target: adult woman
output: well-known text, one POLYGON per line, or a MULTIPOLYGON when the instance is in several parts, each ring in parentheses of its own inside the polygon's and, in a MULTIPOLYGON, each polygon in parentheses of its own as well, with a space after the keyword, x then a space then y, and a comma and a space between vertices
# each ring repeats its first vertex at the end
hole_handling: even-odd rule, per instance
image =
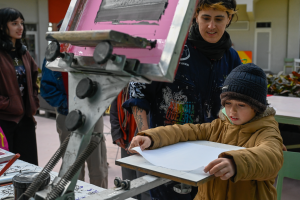
POLYGON ((35 121, 33 116, 36 112, 39 105, 39 101, 37 97, 38 91, 38 87, 36 83, 38 73, 37 66, 24 45, 22 45, 21 39, 24 39, 26 32, 24 24, 24 18, 21 12, 12 8, 4 8, 0 10, 0 91, 0 125, 4 132, 7 138, 10 151, 12 152, 21 154, 21 159, 32 164, 38 164, 35 130, 35 121))
MULTIPOLYGON (((131 83, 131 98, 122 105, 134 114, 139 132, 151 128, 173 124, 198 123, 210 122, 216 118, 221 107, 220 96, 224 81, 228 74, 236 67, 241 64, 240 58, 235 50, 231 46, 230 36, 225 30, 230 24, 236 12, 236 0, 200 0, 198 4, 190 31, 188 39, 185 45, 183 53, 180 60, 178 69, 173 83, 165 83, 153 82, 149 85, 138 83, 131 83), (150 126, 148 126, 146 115, 150 110, 150 126)), ((161 186, 150 191, 153 199, 174 199, 182 199, 189 200, 194 198, 190 195, 179 195, 173 192, 173 183, 166 186, 161 186)))

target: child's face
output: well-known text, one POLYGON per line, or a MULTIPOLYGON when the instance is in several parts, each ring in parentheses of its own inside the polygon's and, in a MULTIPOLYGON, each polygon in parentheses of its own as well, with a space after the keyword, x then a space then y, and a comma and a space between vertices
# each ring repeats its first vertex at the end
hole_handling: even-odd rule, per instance
POLYGON ((243 102, 235 100, 227 100, 225 103, 225 108, 227 116, 231 119, 232 123, 236 125, 240 125, 244 124, 252 119, 256 114, 256 112, 247 104, 243 102))

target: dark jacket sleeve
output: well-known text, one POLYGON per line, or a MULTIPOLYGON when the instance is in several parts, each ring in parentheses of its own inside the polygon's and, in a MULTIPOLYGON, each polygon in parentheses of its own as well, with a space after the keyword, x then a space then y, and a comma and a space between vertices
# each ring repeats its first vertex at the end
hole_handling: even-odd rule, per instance
POLYGON ((35 106, 32 106, 31 109, 32 115, 35 115, 37 110, 38 109, 40 105, 39 104, 39 100, 38 95, 39 87, 37 83, 38 73, 38 67, 35 61, 30 55, 27 51, 27 58, 29 59, 31 68, 32 86, 33 91, 32 91, 34 103, 35 103, 35 106))
POLYGON ((33 93, 34 96, 37 96, 38 94, 39 87, 37 83, 38 71, 38 67, 35 62, 33 58, 30 56, 31 61, 30 65, 31 63, 33 73, 32 76, 33 93))
POLYGON ((0 110, 4 110, 8 107, 9 103, 9 98, 4 96, 0 95, 0 110))
POLYGON ((123 133, 120 127, 118 115, 117 102, 117 98, 112 102, 110 110, 110 116, 111 130, 111 134, 114 145, 115 143, 115 141, 123 137, 123 133))
POLYGON ((132 114, 132 109, 130 109, 134 106, 141 108, 146 111, 147 115, 149 112, 151 103, 155 97, 155 92, 158 85, 158 82, 153 82, 150 84, 141 83, 135 82, 131 82, 130 85, 130 99, 126 100, 122 106, 132 114))
MULTIPOLYGON (((0 94, 0 110, 5 110, 9 105, 9 101, 10 103, 8 96, 4 96, 0 94)), ((2 60, 0 55, 0 63, 2 63, 2 60)), ((1 70, 0 68, 0 70, 0 77, 2 73, 1 70)))
POLYGON ((42 97, 52 106, 54 107, 58 107, 58 113, 66 115, 68 112, 68 106, 67 97, 64 86, 63 85, 63 81, 61 72, 54 72, 50 70, 45 66, 46 62, 44 59, 44 62, 42 70, 42 75, 40 92, 42 97))

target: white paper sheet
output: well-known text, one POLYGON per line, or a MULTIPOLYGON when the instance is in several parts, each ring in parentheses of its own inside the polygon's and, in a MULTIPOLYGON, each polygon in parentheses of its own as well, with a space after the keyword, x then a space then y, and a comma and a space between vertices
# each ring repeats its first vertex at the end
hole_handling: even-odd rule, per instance
POLYGON ((194 144, 187 142, 183 142, 172 145, 153 150, 147 150, 141 151, 140 147, 132 148, 136 151, 141 155, 148 161, 154 165, 171 169, 183 171, 190 171, 194 170, 195 172, 201 170, 206 166, 212 161, 218 158, 219 154, 228 150, 224 149, 207 146, 194 144))

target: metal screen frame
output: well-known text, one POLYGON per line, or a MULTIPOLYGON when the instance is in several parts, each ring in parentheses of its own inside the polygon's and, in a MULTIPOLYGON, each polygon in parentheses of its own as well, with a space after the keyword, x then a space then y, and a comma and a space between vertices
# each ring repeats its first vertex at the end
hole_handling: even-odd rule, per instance
MULTIPOLYGON (((159 63, 155 64, 141 63, 137 71, 141 75, 150 80, 154 81, 173 82, 181 55, 183 47, 184 46, 194 13, 198 0, 179 0, 174 16, 171 26, 161 58, 159 63)), ((61 27, 60 31, 75 31, 80 20, 86 4, 88 0, 72 0, 69 7, 61 27)))

